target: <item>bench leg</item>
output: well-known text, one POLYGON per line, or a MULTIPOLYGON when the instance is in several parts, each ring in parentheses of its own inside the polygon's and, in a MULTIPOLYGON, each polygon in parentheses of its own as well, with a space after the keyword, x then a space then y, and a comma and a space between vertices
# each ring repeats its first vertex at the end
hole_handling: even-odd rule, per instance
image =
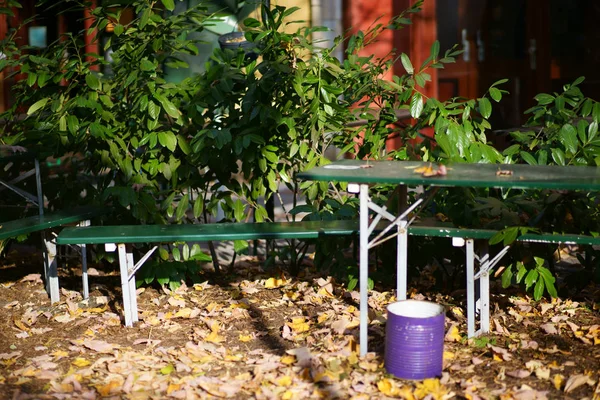
MULTIPOLYGON (((81 244, 80 247, 82 262, 82 280, 83 296, 84 300, 89 298, 89 283, 88 279, 87 256, 87 248, 85 244, 81 244)), ((77 226, 90 226, 90 219, 85 221, 81 221, 77 226)))
POLYGON ((127 279, 129 288, 129 292, 131 308, 131 318, 132 322, 137 322, 138 318, 137 297, 135 283, 135 274, 129 272, 134 270, 134 262, 133 255, 130 251, 127 254, 127 279))
MULTIPOLYGON (((131 297, 130 286, 128 276, 128 261, 129 257, 126 250, 125 244, 118 244, 118 251, 122 293, 124 313, 125 326, 129 327, 133 327, 133 305, 131 301, 131 297)), ((135 292, 134 290, 133 296, 135 296, 135 292)))
POLYGON ((42 231, 41 233, 42 237, 44 270, 46 283, 46 290, 50 297, 51 303, 58 302, 60 298, 58 277, 57 272, 57 250, 55 242, 46 239, 46 232, 42 231))

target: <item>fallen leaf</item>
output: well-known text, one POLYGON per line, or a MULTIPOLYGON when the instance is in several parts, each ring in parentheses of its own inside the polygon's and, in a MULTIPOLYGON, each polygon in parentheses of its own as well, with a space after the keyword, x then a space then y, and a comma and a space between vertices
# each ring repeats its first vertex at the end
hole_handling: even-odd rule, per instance
POLYGON ((85 347, 94 351, 101 353, 111 353, 114 349, 120 347, 117 345, 111 344, 105 341, 97 340, 93 340, 85 339, 81 344, 85 347))
POLYGON ((463 339, 459 332, 457 324, 453 324, 448 330, 448 331, 445 336, 445 341, 450 342, 459 342, 463 339))
POLYGON ((520 369, 518 369, 518 370, 506 372, 506 375, 516 378, 523 379, 521 378, 525 378, 531 375, 531 372, 526 370, 520 369))
POLYGON ((570 376, 566 383, 565 382, 564 392, 567 393, 571 392, 581 386, 588 383, 589 379, 590 378, 586 375, 581 374, 578 374, 570 376))
POLYGON ((439 379, 428 378, 417 384, 414 394, 417 398, 422 399, 428 396, 434 400, 444 400, 449 393, 446 387, 441 384, 439 379))
POLYGON ((547 334, 558 334, 558 332, 555 325, 552 323, 548 323, 540 325, 540 328, 547 334))
POLYGON ((278 279, 271 277, 265 281, 264 286, 265 288, 270 289, 281 287, 287 283, 287 282, 286 278, 278 279))

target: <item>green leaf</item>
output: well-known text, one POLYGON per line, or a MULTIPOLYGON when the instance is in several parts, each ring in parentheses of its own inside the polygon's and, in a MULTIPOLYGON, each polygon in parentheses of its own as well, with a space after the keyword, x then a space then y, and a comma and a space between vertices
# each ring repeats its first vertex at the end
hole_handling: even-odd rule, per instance
POLYGON ((160 144, 164 147, 168 148, 171 151, 175 151, 177 144, 177 139, 175 135, 171 132, 159 132, 158 135, 158 140, 160 144))
POLYGON ((559 139, 564 146, 565 146, 566 150, 572 154, 576 154, 579 143, 577 136, 577 132, 575 127, 568 123, 563 125, 559 132, 559 139))
POLYGON ((538 278, 539 274, 537 270, 536 269, 532 269, 530 270, 529 270, 525 278, 526 290, 530 290, 528 289, 535 283, 538 278))
POLYGON ((154 120, 156 120, 158 117, 160 110, 160 106, 157 105, 154 101, 150 100, 148 103, 147 107, 148 111, 148 115, 154 120))
POLYGON ((437 59, 439 55, 440 48, 440 44, 438 40, 436 40, 431 47, 430 54, 430 55, 433 60, 437 60, 437 59))
POLYGON ((487 119, 491 116, 492 111, 492 107, 491 103, 488 99, 484 97, 479 99, 479 110, 482 116, 487 119))
POLYGON ((143 59, 140 64, 140 67, 142 71, 146 71, 146 72, 155 70, 156 68, 155 64, 151 61, 147 59, 143 59))
POLYGON ((183 195, 179 202, 175 212, 175 220, 179 222, 180 220, 181 222, 183 218, 187 211, 189 204, 189 198, 187 195, 183 195))
POLYGON ((549 294, 553 297, 558 297, 555 285, 555 279, 551 272, 546 268, 541 266, 536 268, 537 269, 545 284, 546 289, 549 294))
POLYGON ((518 235, 518 227, 511 227, 505 229, 505 233, 503 241, 504 246, 507 246, 513 243, 516 239, 518 235))
POLYGON ((87 85, 93 90, 98 90, 100 87, 100 82, 96 75, 92 73, 88 73, 85 78, 87 85))
POLYGON ((173 11, 175 6, 174 5, 174 1, 172 0, 161 0, 165 8, 169 11, 173 11))
POLYGON ((543 294, 545 286, 544 281, 543 279, 538 279, 536 283, 534 289, 534 298, 536 301, 540 300, 543 294))
POLYGON ((236 240, 233 242, 234 248, 234 250, 236 254, 239 254, 245 251, 249 248, 249 242, 246 240, 236 240))
POLYGON ((507 268, 506 268, 502 275, 502 286, 503 288, 507 288, 511 285, 512 281, 513 273, 511 268, 509 267, 507 268))
POLYGON ((552 148, 551 151, 553 161, 558 165, 564 166, 565 164, 565 155, 562 149, 556 148, 552 148))
POLYGON ((587 138, 588 142, 592 141, 593 139, 596 135, 598 131, 598 122, 594 121, 592 121, 589 126, 588 129, 588 133, 587 138))
POLYGON ((65 115, 62 115, 59 120, 59 131, 64 132, 67 130, 67 124, 65 115))
POLYGON ((27 115, 30 115, 34 113, 45 106, 50 99, 49 98, 45 98, 36 102, 28 108, 27 115))
POLYGON ((245 206, 243 202, 239 199, 237 199, 234 203, 233 207, 234 217, 236 221, 241 222, 244 220, 245 214, 245 206))
POLYGON ((174 247, 172 250, 173 259, 178 262, 181 261, 181 255, 180 251, 178 247, 174 247))
POLYGON ((180 114, 181 114, 177 107, 167 99, 161 96, 159 97, 155 95, 155 97, 159 100, 167 114, 174 118, 179 118, 180 114))
POLYGON ((522 262, 518 262, 517 265, 517 272, 516 279, 517 283, 520 283, 525 275, 526 275, 527 271, 522 262))
POLYGON ((523 151, 521 151, 520 154, 521 158, 530 165, 536 165, 538 164, 537 161, 534 156, 527 152, 523 151))
POLYGON ((198 195, 195 201, 194 202, 193 209, 193 213, 195 218, 199 218, 201 215, 204 209, 204 203, 203 199, 201 195, 198 195))
POLYGON ((534 97, 537 102, 541 105, 547 105, 553 103, 555 98, 551 95, 543 93, 540 93, 534 97))
POLYGON ((494 87, 491 87, 489 90, 490 97, 495 101, 498 102, 502 99, 502 94, 500 90, 494 87))
POLYGON ((189 260, 190 254, 190 249, 187 243, 182 246, 182 257, 184 261, 185 261, 189 260))
POLYGON ((401 62, 403 66, 408 74, 413 74, 414 70, 414 68, 408 56, 404 53, 402 53, 401 56, 401 62))
POLYGON ((424 104, 423 106, 422 96, 419 92, 415 93, 411 99, 410 106, 410 113, 413 118, 419 118, 423 110, 424 104))
POLYGON ((163 247, 159 247, 159 255, 161 259, 165 261, 169 259, 169 254, 167 250, 163 247))

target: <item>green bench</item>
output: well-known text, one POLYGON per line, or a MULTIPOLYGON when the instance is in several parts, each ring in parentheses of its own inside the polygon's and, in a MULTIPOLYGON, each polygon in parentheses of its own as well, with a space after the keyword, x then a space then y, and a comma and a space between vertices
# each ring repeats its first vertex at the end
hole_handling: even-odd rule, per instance
MULTIPOLYGON (((347 236, 359 233, 359 223, 355 220, 334 220, 330 221, 313 221, 258 223, 220 223, 189 225, 138 225, 71 227, 63 229, 57 238, 57 245, 105 244, 107 251, 118 250, 125 323, 126 326, 132 326, 138 319, 135 285, 135 274, 156 249, 157 245, 135 263, 131 250, 125 245, 139 243, 160 243, 271 239, 312 239, 329 236, 347 236)), ((468 337, 472 337, 489 331, 489 275, 492 269, 508 250, 509 246, 505 247, 492 259, 486 251, 479 255, 475 253, 474 240, 488 240, 498 232, 493 230, 458 228, 444 225, 427 225, 411 224, 407 230, 408 235, 429 237, 452 238, 455 246, 466 245, 468 337), (475 299, 475 283, 479 279, 479 303, 475 299), (476 315, 478 309, 480 330, 475 331, 476 315), (479 271, 475 273, 475 261, 479 262, 479 271)), ((600 238, 580 235, 545 234, 528 234, 518 237, 518 241, 553 243, 600 244, 600 238)), ((383 222, 377 226, 378 233, 385 233, 387 222, 383 222)), ((397 273, 406 275, 406 270, 397 273)))
MULTIPOLYGON (((56 249, 56 243, 52 238, 47 240, 46 230, 71 224, 77 224, 81 226, 89 225, 91 219, 106 213, 108 209, 89 206, 77 207, 73 209, 48 212, 44 209, 44 200, 41 181, 40 165, 35 152, 20 152, 13 154, 0 156, 0 162, 7 164, 22 161, 34 163, 34 170, 20 174, 10 182, 0 181, 0 190, 10 190, 38 208, 38 215, 0 222, 0 241, 36 232, 41 232, 43 244, 43 257, 46 288, 52 303, 59 301, 59 286, 57 270, 56 249), (16 186, 18 184, 35 173, 36 195, 30 193, 16 186)), ((87 264, 85 244, 81 248, 83 272, 83 294, 86 299, 90 293, 87 284, 87 264)))
MULTIPOLYGON (((476 254, 474 240, 483 240, 488 241, 499 231, 486 229, 461 228, 442 224, 433 224, 428 226, 416 225, 410 225, 407 231, 408 235, 415 236, 448 238, 452 238, 454 246, 459 247, 465 246, 466 258, 467 290, 467 325, 469 338, 490 332, 489 291, 489 277, 492 270, 508 251, 511 246, 504 246, 494 257, 490 257, 487 246, 482 246, 480 254, 476 254), (476 331, 476 314, 479 314, 479 329, 476 331), (479 266, 477 273, 475 271, 475 262, 478 262, 479 266), (476 294, 477 280, 480 288, 476 294)), ((600 237, 581 235, 554 233, 545 233, 537 234, 529 233, 518 237, 515 241, 524 242, 533 242, 555 244, 600 245, 600 237)), ((399 274, 407 272, 405 271, 398 271, 399 274)))
POLYGON ((333 220, 331 221, 309 221, 287 222, 257 223, 225 223, 173 225, 137 225, 70 227, 61 231, 56 240, 57 244, 64 245, 104 244, 107 251, 118 251, 125 324, 130 327, 138 320, 138 316, 135 283, 135 274, 143 264, 157 248, 156 245, 136 262, 130 249, 126 244, 218 241, 241 240, 274 239, 314 239, 327 236, 341 236, 354 234, 358 232, 358 222, 350 220, 333 220))

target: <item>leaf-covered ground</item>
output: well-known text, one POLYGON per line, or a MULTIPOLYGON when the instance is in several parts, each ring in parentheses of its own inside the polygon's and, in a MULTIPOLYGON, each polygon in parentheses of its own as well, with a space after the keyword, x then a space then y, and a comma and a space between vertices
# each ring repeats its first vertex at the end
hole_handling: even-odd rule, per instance
POLYGON ((249 257, 237 263, 234 275, 219 277, 207 273, 206 282, 172 292, 147 288, 138 294, 141 322, 131 329, 122 327, 119 281, 115 273, 99 271, 92 277, 92 297, 84 302, 78 292, 63 289, 77 287, 76 267, 62 272, 62 302, 50 305, 39 276, 39 256, 16 250, 0 262, 0 399, 94 399, 231 398, 284 399, 327 398, 360 399, 383 398, 430 399, 464 398, 475 399, 600 399, 600 317, 598 288, 587 286, 579 298, 537 302, 517 293, 501 295, 506 290, 492 288, 492 335, 474 340, 465 340, 464 298, 459 291, 455 298, 413 290, 411 297, 441 302, 447 310, 443 376, 438 379, 405 382, 385 373, 384 362, 385 306, 395 300, 391 292, 373 290, 369 296, 371 309, 369 331, 371 352, 365 358, 358 357, 358 292, 348 292, 330 278, 318 275, 308 267, 299 278, 291 278, 278 270, 263 271, 258 261, 249 257))

